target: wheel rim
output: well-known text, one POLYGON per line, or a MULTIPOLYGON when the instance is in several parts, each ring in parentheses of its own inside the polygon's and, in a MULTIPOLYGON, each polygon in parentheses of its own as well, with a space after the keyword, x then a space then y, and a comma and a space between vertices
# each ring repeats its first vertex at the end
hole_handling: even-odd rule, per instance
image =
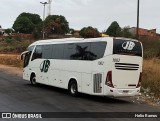
POLYGON ((77 88, 76 84, 72 84, 71 87, 71 93, 74 94, 77 92, 77 88))
POLYGON ((35 85, 36 83, 36 78, 34 76, 32 79, 32 84, 35 85))

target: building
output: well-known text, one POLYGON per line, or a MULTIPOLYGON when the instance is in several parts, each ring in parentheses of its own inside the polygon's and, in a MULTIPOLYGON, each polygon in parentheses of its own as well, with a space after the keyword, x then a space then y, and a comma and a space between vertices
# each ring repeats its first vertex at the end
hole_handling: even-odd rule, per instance
MULTIPOLYGON (((148 30, 143 28, 139 28, 139 35, 140 39, 142 39, 147 38, 151 40, 160 40, 160 34, 157 33, 156 29, 154 29, 148 30)), ((129 29, 129 32, 134 36, 136 36, 137 31, 137 27, 133 27, 129 29)))
POLYGON ((80 30, 74 30, 72 34, 74 37, 80 37, 80 30))

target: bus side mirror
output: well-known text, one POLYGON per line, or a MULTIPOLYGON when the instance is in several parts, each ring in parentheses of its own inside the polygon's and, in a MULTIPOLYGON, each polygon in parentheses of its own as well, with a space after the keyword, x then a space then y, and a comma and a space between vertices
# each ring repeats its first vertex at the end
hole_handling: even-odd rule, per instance
POLYGON ((24 60, 24 55, 25 54, 21 55, 20 59, 23 60, 24 60))
POLYGON ((22 55, 20 56, 21 60, 24 60, 24 56, 30 51, 26 51, 20 54, 22 55))

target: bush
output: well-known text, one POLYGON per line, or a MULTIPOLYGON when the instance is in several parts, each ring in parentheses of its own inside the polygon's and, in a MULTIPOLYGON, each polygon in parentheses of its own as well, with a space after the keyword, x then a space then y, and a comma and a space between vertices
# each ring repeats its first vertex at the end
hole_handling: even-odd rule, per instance
POLYGON ((160 41, 156 40, 158 41, 146 40, 141 40, 142 44, 143 44, 144 52, 144 57, 145 59, 160 58, 160 41))
POLYGON ((5 41, 7 43, 13 43, 11 42, 15 41, 15 39, 8 37, 10 38, 6 38, 5 41))
POLYGON ((86 38, 95 38, 100 37, 100 34, 98 30, 97 29, 90 26, 89 27, 85 27, 80 30, 80 33, 81 37, 86 38))
POLYGON ((1 42, 0 43, 1 47, 0 45, 0 53, 20 53, 26 50, 26 48, 32 43, 28 41, 27 40, 22 42, 23 41, 17 41, 13 39, 7 38, 9 39, 5 39, 5 41, 1 42))
POLYGON ((155 58, 154 59, 146 60, 144 60, 143 74, 142 81, 142 86, 144 89, 148 89, 149 91, 149 95, 156 96, 154 97, 160 98, 160 92, 159 94, 160 90, 160 67, 159 69, 160 65, 160 60, 155 58))
POLYGON ((19 55, 15 55, 3 54, 5 55, 0 55, 0 64, 9 65, 17 67, 22 67, 23 63, 24 62, 20 60, 20 56, 19 55))

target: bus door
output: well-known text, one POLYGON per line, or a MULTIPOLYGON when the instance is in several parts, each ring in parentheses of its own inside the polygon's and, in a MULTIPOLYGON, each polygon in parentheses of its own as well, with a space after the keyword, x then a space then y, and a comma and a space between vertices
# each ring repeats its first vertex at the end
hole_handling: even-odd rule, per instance
POLYGON ((51 59, 52 49, 52 45, 45 45, 41 46, 42 48, 42 58, 43 60, 40 64, 40 72, 39 70, 40 75, 39 73, 41 80, 40 78, 41 82, 41 83, 45 84, 49 84, 49 79, 51 68, 51 59))
POLYGON ((41 77, 39 77, 40 79, 40 81, 39 79, 40 83, 45 84, 49 84, 49 80, 50 68, 50 60, 43 60, 40 65, 39 72, 38 70, 39 74, 37 74, 41 77))

